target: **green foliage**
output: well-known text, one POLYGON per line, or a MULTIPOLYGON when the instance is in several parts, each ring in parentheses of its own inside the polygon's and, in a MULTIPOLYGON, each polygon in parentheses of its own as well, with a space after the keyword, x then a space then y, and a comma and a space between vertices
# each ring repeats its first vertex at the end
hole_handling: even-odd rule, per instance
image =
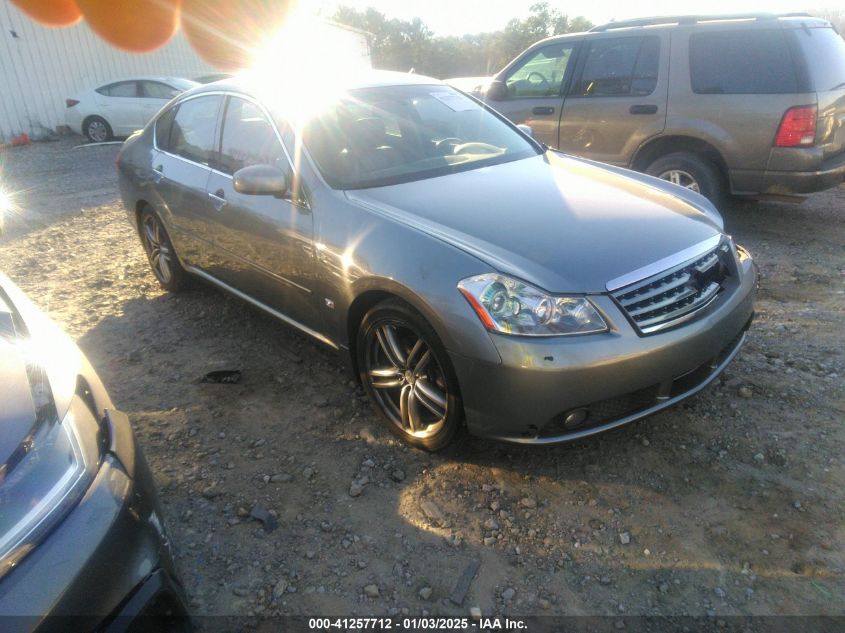
POLYGON ((362 12, 345 6, 339 8, 333 17, 333 21, 367 32, 369 40, 374 68, 407 71, 413 68, 417 73, 442 78, 487 75, 493 74, 530 45, 543 38, 558 34, 588 30, 593 24, 581 15, 571 19, 554 8, 547 2, 540 2, 531 6, 529 15, 524 18, 514 18, 500 31, 459 36, 436 36, 418 17, 411 20, 390 19, 372 7, 362 12))

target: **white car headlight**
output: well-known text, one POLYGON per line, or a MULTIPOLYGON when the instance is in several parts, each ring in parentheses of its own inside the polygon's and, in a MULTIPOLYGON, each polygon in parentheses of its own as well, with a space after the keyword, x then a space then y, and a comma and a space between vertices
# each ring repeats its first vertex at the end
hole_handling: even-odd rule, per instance
POLYGON ((587 297, 574 295, 551 295, 525 283, 497 273, 487 273, 459 281, 458 288, 473 308, 487 329, 500 333, 530 336, 553 336, 587 334, 608 331, 607 324, 587 297))

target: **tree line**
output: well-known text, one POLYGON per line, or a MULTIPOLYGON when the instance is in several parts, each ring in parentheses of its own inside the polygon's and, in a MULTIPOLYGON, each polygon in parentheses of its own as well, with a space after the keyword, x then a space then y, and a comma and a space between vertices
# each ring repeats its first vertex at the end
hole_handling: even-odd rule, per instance
POLYGON ((374 67, 388 70, 407 71, 413 68, 417 73, 440 78, 467 76, 484 76, 493 74, 526 48, 538 40, 554 35, 588 30, 594 25, 582 16, 570 18, 551 6, 547 1, 531 5, 528 17, 512 19, 499 31, 458 36, 438 36, 419 18, 408 20, 389 18, 372 7, 362 11, 346 6, 340 7, 332 18, 335 22, 352 27, 367 33, 374 67))

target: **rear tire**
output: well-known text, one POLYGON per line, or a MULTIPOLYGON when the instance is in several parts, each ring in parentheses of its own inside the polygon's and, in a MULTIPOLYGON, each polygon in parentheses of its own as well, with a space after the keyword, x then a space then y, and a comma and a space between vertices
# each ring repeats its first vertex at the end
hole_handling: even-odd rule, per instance
POLYGON ((153 272, 161 287, 170 292, 177 292, 185 288, 188 282, 188 274, 181 265, 163 223, 158 215, 151 208, 146 208, 141 213, 139 220, 140 237, 153 272))
POLYGON ((647 174, 669 181, 701 194, 718 207, 722 202, 724 195, 724 186, 722 177, 718 168, 714 163, 702 155, 686 152, 674 152, 661 157, 652 162, 645 170, 647 174))
POLYGON ((414 447, 432 452, 442 450, 464 432, 463 408, 456 376, 445 348, 428 322, 408 304, 398 299, 390 299, 376 305, 363 318, 357 334, 356 356, 360 379, 365 391, 393 434, 414 447))
POLYGON ((83 128, 83 133, 90 141, 95 143, 111 141, 114 138, 112 129, 107 121, 101 117, 97 116, 91 116, 84 121, 83 128))

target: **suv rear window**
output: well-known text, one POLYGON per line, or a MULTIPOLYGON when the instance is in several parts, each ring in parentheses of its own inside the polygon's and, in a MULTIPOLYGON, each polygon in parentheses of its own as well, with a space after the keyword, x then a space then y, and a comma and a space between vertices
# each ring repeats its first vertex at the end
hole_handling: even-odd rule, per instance
POLYGON ((781 29, 755 29, 693 34, 690 38, 690 68, 692 91, 698 94, 783 94, 799 92, 797 76, 784 33, 781 29))
POLYGON ((819 92, 834 90, 845 88, 845 41, 831 27, 819 28, 795 29, 795 33, 806 61, 806 65, 812 79, 813 89, 819 92))

